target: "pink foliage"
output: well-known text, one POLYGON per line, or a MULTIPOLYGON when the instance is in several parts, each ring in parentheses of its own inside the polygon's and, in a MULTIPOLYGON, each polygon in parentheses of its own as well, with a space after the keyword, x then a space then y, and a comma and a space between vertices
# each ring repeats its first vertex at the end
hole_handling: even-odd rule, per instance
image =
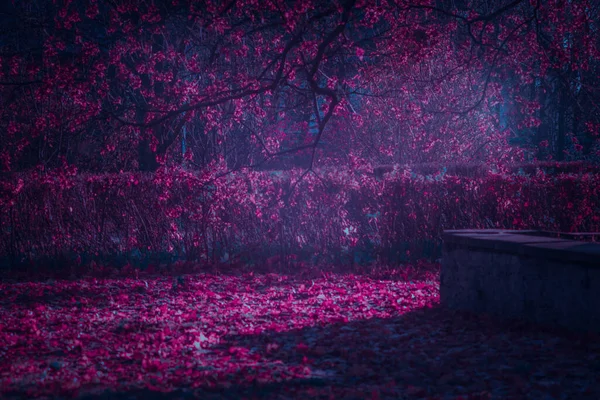
POLYGON ((0 181, 0 205, 7 211, 0 216, 0 253, 26 256, 32 259, 76 253, 111 254, 135 250, 177 253, 189 259, 211 264, 242 264, 249 263, 285 264, 303 261, 345 263, 351 262, 352 252, 370 242, 382 262, 391 262, 406 242, 413 253, 419 254, 418 240, 440 241, 442 229, 481 228, 541 229, 554 231, 585 232, 600 230, 599 214, 600 182, 596 173, 545 174, 542 170, 553 166, 522 166, 533 175, 495 174, 468 167, 453 168, 472 176, 464 176, 434 168, 398 169, 382 174, 358 158, 349 169, 323 170, 307 174, 299 170, 286 171, 280 176, 267 172, 228 173, 217 165, 201 173, 180 169, 161 169, 155 174, 132 173, 96 175, 77 174, 69 168, 15 175, 0 181))
MULTIPOLYGON (((0 61, 0 95, 8 99, 0 110, 0 167, 5 171, 26 169, 40 165, 58 165, 56 154, 65 155, 79 167, 93 171, 154 170, 161 165, 184 161, 178 145, 185 128, 194 142, 185 159, 203 169, 222 156, 231 164, 260 165, 279 152, 322 164, 339 165, 350 152, 376 163, 419 163, 437 161, 521 161, 526 157, 592 157, 599 124, 594 106, 598 93, 594 84, 600 52, 593 30, 599 16, 590 1, 568 2, 559 0, 512 2, 493 12, 488 2, 470 2, 466 11, 428 0, 387 2, 306 0, 299 3, 247 0, 224 4, 220 1, 195 2, 187 0, 146 2, 119 0, 107 3, 94 0, 54 2, 40 0, 30 7, 15 1, 7 14, 19 17, 3 34, 0 61), (560 108, 570 108, 584 142, 563 149, 557 142, 545 148, 545 139, 558 140, 541 128, 554 118, 560 108), (523 134, 534 140, 521 148, 510 147, 507 140, 523 134), (561 90, 577 86, 577 101, 561 101, 561 90), (308 133, 305 124, 318 124, 318 134, 308 133), (38 32, 42 18, 45 22, 43 33, 38 32), (36 46, 18 45, 29 40, 36 46)), ((562 127, 563 136, 572 128, 562 127)))
POLYGON ((0 283, 0 397, 99 395, 105 389, 130 393, 171 392, 172 396, 307 398, 599 398, 600 347, 594 338, 444 310, 438 307, 438 264, 422 262, 396 269, 398 259, 421 256, 427 243, 439 244, 443 228, 529 228, 571 232, 600 231, 600 173, 579 162, 560 168, 550 163, 522 164, 530 160, 597 159, 600 154, 598 7, 590 0, 473 1, 165 0, 41 0, 4 2, 0 18, 0 261, 19 275, 46 258, 70 268, 71 276, 86 275, 81 281, 0 283), (131 256, 159 252, 188 259, 168 266, 152 261, 142 273, 131 256), (122 268, 89 259, 111 254, 128 258, 122 268), (357 261, 360 251, 371 251, 377 262, 366 266, 357 261), (292 277, 271 272, 296 271, 292 277))

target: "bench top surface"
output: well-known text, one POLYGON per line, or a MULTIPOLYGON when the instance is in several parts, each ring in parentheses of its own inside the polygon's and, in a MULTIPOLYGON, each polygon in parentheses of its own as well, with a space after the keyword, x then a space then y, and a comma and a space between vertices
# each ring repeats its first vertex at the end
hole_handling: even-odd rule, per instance
MULTIPOLYGON (((561 234, 549 232, 530 230, 526 231, 493 229, 487 230, 471 230, 445 230, 443 236, 444 244, 452 244, 503 252, 511 253, 522 256, 550 259, 565 262, 570 262, 590 264, 600 267, 600 243, 574 240, 565 238, 565 235, 569 237, 578 237, 578 234, 561 234), (559 235, 564 237, 555 237, 559 235)), ((595 238, 600 238, 600 233, 587 233, 580 236, 595 238)))

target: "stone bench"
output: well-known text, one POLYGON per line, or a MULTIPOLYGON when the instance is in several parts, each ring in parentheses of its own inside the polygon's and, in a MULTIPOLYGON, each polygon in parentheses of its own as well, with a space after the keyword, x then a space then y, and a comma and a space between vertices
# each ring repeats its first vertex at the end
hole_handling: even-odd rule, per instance
MULTIPOLYGON (((579 331, 600 331, 600 243, 567 240, 545 232, 532 231, 485 230, 453 230, 444 232, 440 290, 441 304, 449 308, 493 314, 504 317, 525 319, 536 323, 556 325, 579 331)), ((584 234, 593 239, 595 234, 584 234)))

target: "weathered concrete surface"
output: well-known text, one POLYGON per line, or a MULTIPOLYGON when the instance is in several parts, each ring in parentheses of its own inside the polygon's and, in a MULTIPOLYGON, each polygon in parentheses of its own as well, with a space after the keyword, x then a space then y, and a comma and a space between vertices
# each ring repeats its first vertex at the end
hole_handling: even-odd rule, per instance
POLYGON ((600 331, 600 244, 581 242, 550 237, 536 236, 530 231, 525 235, 515 231, 502 231, 498 230, 472 231, 445 231, 444 236, 440 291, 441 304, 450 308, 490 313, 505 317, 526 319, 538 323, 557 325, 576 330, 591 331, 600 331))

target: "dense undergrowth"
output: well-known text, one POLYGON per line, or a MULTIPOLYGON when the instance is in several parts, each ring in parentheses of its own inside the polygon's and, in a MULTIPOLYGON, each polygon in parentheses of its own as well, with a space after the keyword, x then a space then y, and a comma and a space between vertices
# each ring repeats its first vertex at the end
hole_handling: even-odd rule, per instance
POLYGON ((353 169, 342 168, 308 172, 300 170, 259 172, 247 171, 228 173, 216 167, 199 173, 178 168, 161 170, 155 174, 128 173, 97 175, 85 175, 68 168, 8 175, 0 179, 0 255, 5 265, 24 265, 36 260, 53 260, 53 266, 69 264, 74 267, 98 263, 103 255, 119 254, 122 258, 109 262, 112 266, 162 264, 178 259, 208 264, 246 265, 279 264, 291 265, 299 261, 309 264, 352 264, 364 261, 360 254, 369 254, 371 261, 387 264, 422 256, 439 257, 439 245, 443 229, 481 228, 538 229, 568 232, 600 231, 600 175, 596 173, 547 174, 540 167, 529 175, 482 172, 468 176, 455 175, 445 169, 432 170, 426 174, 399 168, 380 174, 375 173, 367 164, 353 169), (164 254, 167 261, 151 260, 151 254, 164 254))

